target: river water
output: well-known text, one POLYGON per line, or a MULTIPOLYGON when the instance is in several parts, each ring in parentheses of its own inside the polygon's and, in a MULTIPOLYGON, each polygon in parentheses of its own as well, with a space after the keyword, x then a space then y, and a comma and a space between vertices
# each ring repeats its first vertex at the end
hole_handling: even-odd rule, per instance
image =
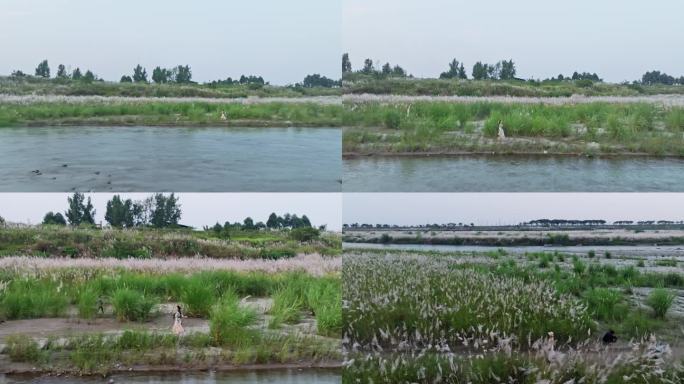
POLYGON ((626 158, 547 157, 537 156, 463 156, 459 157, 405 157, 352 158, 343 160, 343 191, 349 192, 579 192, 684 192, 684 159, 626 158))
POLYGON ((203 372, 179 374, 174 373, 156 374, 147 373, 125 374, 115 374, 105 379, 97 376, 89 377, 45 377, 0 375, 0 383, 17 384, 31 383, 46 384, 63 384, 67 383, 82 384, 107 383, 156 384, 176 383, 183 384, 220 384, 224 383, 239 384, 261 384, 272 383, 293 384, 297 383, 306 384, 336 384, 341 382, 341 374, 335 370, 312 369, 302 370, 288 369, 290 370, 276 370, 229 372, 203 372))
POLYGON ((0 191, 43 192, 95 191, 138 192, 339 192, 341 188, 341 130, 332 128, 216 128, 150 127, 25 127, 27 128, 0 128, 0 191))
POLYGON ((421 244, 388 244, 366 243, 350 243, 344 242, 342 248, 349 249, 356 249, 360 248, 398 250, 417 251, 458 252, 475 252, 480 253, 496 251, 502 249, 509 253, 515 253, 552 252, 556 251, 569 254, 586 254, 592 250, 598 255, 608 252, 616 256, 650 257, 663 256, 671 257, 684 260, 684 245, 670 246, 639 245, 631 246, 626 245, 604 246, 518 246, 508 247, 441 245, 421 244))

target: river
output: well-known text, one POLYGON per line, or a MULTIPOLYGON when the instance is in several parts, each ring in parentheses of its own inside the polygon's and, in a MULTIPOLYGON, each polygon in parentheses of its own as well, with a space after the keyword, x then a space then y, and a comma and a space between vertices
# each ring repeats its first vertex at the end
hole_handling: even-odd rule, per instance
POLYGON ((349 192, 558 192, 684 192, 684 159, 628 158, 545 157, 539 156, 463 156, 459 157, 402 157, 352 158, 343 160, 343 191, 349 192))
POLYGON ((341 188, 341 131, 334 128, 216 128, 152 127, 25 127, 27 128, 0 128, 0 192, 69 192, 74 191, 163 192, 339 192, 341 188))

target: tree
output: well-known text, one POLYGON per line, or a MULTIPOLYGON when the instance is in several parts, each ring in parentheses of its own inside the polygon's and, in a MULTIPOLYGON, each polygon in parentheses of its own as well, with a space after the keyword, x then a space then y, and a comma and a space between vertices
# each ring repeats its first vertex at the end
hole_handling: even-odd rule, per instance
POLYGON ((154 205, 152 209, 150 221, 152 225, 159 228, 176 226, 181 218, 181 212, 180 205, 177 198, 175 196, 173 192, 168 197, 163 194, 159 193, 154 195, 154 205))
POLYGON ((26 77, 26 74, 24 73, 20 70, 14 70, 11 74, 11 76, 16 78, 17 77, 26 77))
POLYGON ((349 54, 348 53, 344 53, 342 56, 342 73, 350 73, 352 70, 352 65, 349 58, 349 54))
POLYGON ((320 233, 318 229, 310 227, 299 227, 301 228, 296 228, 291 231, 290 235, 293 239, 301 242, 305 242, 317 239, 319 237, 320 233))
POLYGON ((302 225, 305 227, 310 227, 312 226, 310 221, 308 217, 305 215, 304 214, 301 218, 302 225))
POLYGON ((465 70, 464 65, 465 64, 461 63, 458 72, 458 77, 461 79, 467 79, 467 75, 465 70))
POLYGON ((51 211, 44 216, 42 224, 45 225, 59 225, 64 226, 66 225, 66 221, 64 217, 61 213, 57 212, 58 213, 54 213, 51 211))
POLYGON ((170 70, 157 66, 153 71, 152 78, 153 81, 158 84, 166 83, 170 81, 172 76, 172 74, 170 70))
POLYGON ((472 71, 472 75, 473 79, 478 80, 484 80, 488 78, 489 74, 488 65, 477 61, 473 67, 472 71))
POLYGON ((77 67, 73 72, 71 77, 72 77, 73 80, 79 80, 82 78, 82 74, 80 70, 81 69, 77 67))
POLYGON ((36 67, 35 72, 35 76, 47 78, 51 77, 50 76, 50 69, 47 60, 44 60, 36 67))
POLYGON ((275 213, 271 213, 268 218, 268 219, 266 223, 266 227, 270 229, 275 229, 279 227, 279 222, 278 217, 275 213))
POLYGON ((502 80, 510 80, 515 78, 516 72, 515 63, 511 60, 506 61, 505 59, 496 65, 500 65, 500 69, 498 78, 502 80))
POLYGON ((94 219, 95 211, 89 196, 86 204, 85 197, 82 193, 77 192, 72 195, 74 196, 67 198, 69 207, 65 214, 66 217, 70 225, 75 226, 82 224, 93 224, 95 223, 94 219))
POLYGON ((68 74, 67 74, 65 66, 62 64, 61 63, 58 67, 57 74, 56 73, 57 78, 59 78, 63 79, 68 78, 68 74))
POLYGON ((361 73, 370 74, 376 71, 375 70, 373 64, 373 60, 369 59, 365 59, 364 64, 364 66, 361 73))
POLYGON ((92 83, 96 78, 94 74, 89 70, 88 69, 84 75, 83 74, 82 81, 83 81, 87 83, 92 83))
POLYGON ((4 218, 1 215, 0 218, 0 227, 1 227, 5 226, 6 222, 4 218))
POLYGON ((191 81, 192 75, 190 66, 188 65, 184 66, 180 65, 174 69, 175 81, 177 83, 190 83, 191 81))
POLYGON ((322 87, 331 88, 339 84, 334 80, 318 74, 314 74, 312 75, 307 75, 303 81, 302 86, 306 88, 318 87, 322 87))
POLYGON ((404 69, 398 65, 395 65, 392 70, 392 76, 399 77, 406 77, 406 73, 404 69))
POLYGON ((383 65, 381 70, 383 75, 387 75, 386 76, 391 74, 392 70, 391 66, 389 62, 388 62, 383 65))
POLYGON ((132 81, 133 81, 131 77, 126 75, 123 75, 120 80, 120 83, 132 83, 132 81))
POLYGON ((449 68, 447 72, 442 72, 440 75, 440 79, 446 79, 459 78, 459 62, 455 59, 453 59, 449 64, 449 68))
POLYGON ((243 224, 243 228, 247 230, 251 230, 255 229, 254 223, 252 218, 250 217, 248 217, 244 219, 243 224))
POLYGON ((108 201, 106 207, 105 219, 111 226, 120 228, 124 227, 129 228, 135 226, 135 217, 133 207, 133 203, 131 199, 122 200, 119 195, 114 195, 111 200, 108 201))
POLYGON ((134 74, 133 72, 132 80, 137 83, 138 83, 142 82, 144 83, 148 82, 146 69, 144 69, 139 63, 134 69, 134 74))

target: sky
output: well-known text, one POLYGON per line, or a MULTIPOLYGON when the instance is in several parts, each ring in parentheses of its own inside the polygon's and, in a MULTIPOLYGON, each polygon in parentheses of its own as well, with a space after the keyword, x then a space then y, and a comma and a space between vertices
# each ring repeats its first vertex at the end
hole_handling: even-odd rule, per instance
POLYGON ((477 61, 493 63, 503 59, 513 59, 518 70, 517 78, 548 78, 560 74, 571 75, 573 71, 596 73, 607 81, 616 82, 639 79, 644 72, 657 69, 678 77, 684 75, 684 51, 681 47, 684 36, 684 2, 677 0, 653 0, 646 2, 639 0, 577 0, 566 2, 542 0, 493 0, 487 1, 454 0, 343 0, 343 50, 349 53, 355 69, 361 68, 364 58, 370 58, 377 62, 398 64, 417 77, 435 77, 447 69, 448 63, 454 58, 464 63, 470 77, 473 64, 477 61))
POLYGON ((515 224, 536 219, 603 219, 608 221, 627 220, 684 220, 684 194, 668 193, 459 193, 455 194, 437 193, 345 193, 343 197, 343 222, 349 224, 354 223, 412 225, 432 223, 444 224, 449 223, 474 223, 478 225, 498 225, 515 224))
POLYGON ((72 68, 90 69, 103 79, 118 81, 123 74, 131 74, 137 62, 146 67, 149 78, 155 66, 170 67, 182 64, 192 66, 193 80, 202 82, 249 74, 260 75, 273 84, 283 85, 302 81, 307 74, 318 73, 336 79, 340 78, 342 0, 260 0, 238 1, 204 0, 185 1, 181 0, 1 0, 0 5, 0 74, 6 75, 17 69, 32 74, 39 61, 48 59, 53 77, 60 62, 72 68))
MULTIPOLYGON (((192 226, 198 228, 218 222, 222 224, 226 221, 241 221, 247 217, 252 217, 255 222, 261 221, 266 222, 271 211, 281 215, 288 213, 307 216, 314 226, 327 225, 328 230, 339 231, 341 227, 341 193, 178 193, 182 213, 181 224, 192 226)), ((63 213, 67 208, 67 193, 1 193, 0 198, 0 214, 6 221, 35 224, 40 223, 45 213, 51 211, 63 213)), ((96 223, 103 222, 107 202, 113 194, 109 193, 93 193, 85 195, 91 197, 96 211, 96 223)), ((144 193, 120 193, 120 197, 142 200, 151 195, 144 193)))

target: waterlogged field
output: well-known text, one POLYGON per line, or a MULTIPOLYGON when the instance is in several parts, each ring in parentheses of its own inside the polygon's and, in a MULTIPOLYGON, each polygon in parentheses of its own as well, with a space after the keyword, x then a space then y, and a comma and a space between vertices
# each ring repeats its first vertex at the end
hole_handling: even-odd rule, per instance
POLYGON ((670 272, 641 271, 644 261, 632 260, 635 265, 619 266, 597 262, 610 256, 588 254, 582 257, 560 253, 509 254, 504 250, 485 253, 448 253, 346 249, 343 266, 343 344, 347 359, 343 374, 343 382, 419 382, 490 383, 494 382, 545 383, 585 382, 590 383, 661 383, 680 382, 684 377, 681 363, 684 356, 684 330, 680 327, 684 314, 684 269, 676 263, 670 272), (616 344, 604 345, 600 339, 608 329, 613 329, 618 338, 616 344))
POLYGON ((41 127, 0 128, 0 177, 3 181, 0 191, 46 192, 63 191, 171 191, 184 192, 239 191, 289 191, 332 192, 341 190, 341 132, 335 128, 225 128, 91 126, 61 127, 39 126, 41 127))
POLYGON ((659 103, 611 103, 603 102, 552 104, 517 102, 513 99, 508 102, 487 101, 465 102, 395 101, 345 102, 343 152, 348 155, 427 154, 482 154, 629 155, 682 156, 684 152, 684 109, 680 106, 669 106, 659 103), (506 137, 497 138, 500 120, 506 137))

